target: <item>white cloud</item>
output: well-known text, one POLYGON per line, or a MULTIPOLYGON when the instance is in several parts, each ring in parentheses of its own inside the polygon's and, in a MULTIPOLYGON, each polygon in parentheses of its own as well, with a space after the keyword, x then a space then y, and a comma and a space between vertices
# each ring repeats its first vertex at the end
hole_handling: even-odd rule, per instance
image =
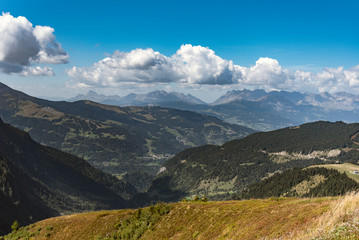
POLYGON ((346 79, 348 79, 349 85, 351 87, 359 87, 359 65, 353 67, 349 70, 344 72, 346 79))
POLYGON ((355 88, 359 88, 359 65, 347 70, 342 67, 334 68, 325 68, 321 71, 316 73, 298 70, 294 71, 288 69, 284 69, 277 60, 269 58, 260 58, 253 67, 242 69, 243 78, 240 84, 242 87, 259 88, 270 91, 271 90, 281 90, 305 92, 328 92, 333 93, 343 91, 352 93, 355 88))
POLYGON ((24 76, 31 75, 53 75, 52 70, 50 72, 50 68, 30 67, 31 65, 39 63, 48 63, 52 64, 67 63, 69 56, 62 48, 60 44, 55 39, 53 28, 45 26, 37 26, 34 28, 32 24, 24 17, 14 17, 8 13, 1 13, 0 18, 0 71, 8 74, 17 73, 24 76))
POLYGON ((51 67, 44 67, 42 68, 38 66, 34 67, 24 67, 22 71, 22 72, 18 73, 22 76, 53 76, 54 74, 54 73, 51 67))
POLYGON ((242 70, 244 75, 243 82, 244 84, 253 85, 257 85, 270 86, 273 88, 278 87, 282 85, 285 85, 290 78, 290 74, 289 70, 283 69, 279 64, 277 60, 269 58, 261 58, 257 60, 255 65, 249 68, 245 68, 242 70))
POLYGON ((67 74, 71 77, 73 81, 89 86, 102 87, 115 87, 133 84, 177 83, 196 88, 200 86, 214 86, 223 88, 260 88, 266 90, 282 90, 306 92, 322 92, 326 91, 331 93, 341 91, 353 92, 353 89, 359 88, 359 65, 347 70, 342 67, 334 68, 326 68, 321 71, 316 73, 299 70, 290 70, 282 67, 276 59, 268 58, 259 58, 253 66, 247 67, 233 64, 230 60, 223 59, 215 54, 214 50, 200 46, 194 46, 187 44, 181 46, 174 55, 168 57, 157 52, 152 49, 136 49, 129 52, 121 52, 117 51, 100 61, 88 67, 74 67, 67 70, 67 74))
POLYGON ((174 71, 171 61, 165 56, 157 52, 153 51, 153 49, 137 49, 127 53, 116 51, 110 56, 105 58, 89 67, 74 67, 68 70, 67 69, 67 74, 71 77, 87 85, 104 86, 117 86, 122 83, 131 82, 145 83, 158 82, 170 82, 179 78, 174 71))
POLYGON ((208 48, 200 46, 194 46, 187 44, 181 46, 181 47, 172 58, 175 67, 174 71, 178 72, 181 77, 181 81, 186 83, 193 84, 223 85, 228 84, 233 84, 237 82, 236 76, 236 72, 239 73, 241 72, 236 71, 233 65, 232 61, 225 60, 216 55, 214 51, 208 48))
POLYGON ((122 52, 116 51, 110 56, 105 58, 89 67, 74 67, 66 71, 70 77, 88 85, 101 86, 118 86, 127 82, 150 83, 161 83, 180 82, 190 84, 200 84, 217 85, 231 84, 235 83, 237 75, 242 73, 236 71, 232 61, 225 60, 216 55, 213 50, 199 46, 187 45, 182 45, 180 49, 171 57, 167 57, 151 49, 136 49, 129 52, 122 52))

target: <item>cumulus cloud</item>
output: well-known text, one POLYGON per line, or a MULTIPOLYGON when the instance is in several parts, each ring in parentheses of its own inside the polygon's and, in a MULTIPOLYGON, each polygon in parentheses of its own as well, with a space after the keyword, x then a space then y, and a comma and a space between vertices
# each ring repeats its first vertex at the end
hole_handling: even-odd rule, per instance
POLYGON ((74 67, 66 71, 68 75, 88 85, 105 86, 116 86, 121 83, 132 82, 146 83, 157 82, 169 82, 174 81, 179 78, 173 70, 173 67, 170 59, 158 52, 156 52, 152 49, 137 49, 127 53, 117 51, 110 56, 105 58, 89 67, 74 67))
POLYGON ((35 75, 53 75, 52 69, 46 67, 42 69, 38 66, 34 68, 30 65, 41 63, 58 64, 68 62, 69 55, 62 48, 60 44, 56 41, 53 28, 46 26, 34 26, 24 17, 14 17, 8 13, 3 13, 0 17, 0 71, 7 74, 16 73, 24 76, 35 75))
POLYGON ((216 55, 213 50, 199 46, 193 46, 188 44, 182 46, 173 56, 167 57, 151 49, 136 49, 129 52, 122 52, 116 51, 110 56, 105 58, 89 67, 74 67, 66 71, 70 77, 88 85, 103 86, 117 86, 127 82, 152 83, 162 83, 179 82, 191 84, 204 84, 215 85, 232 84, 236 82, 238 77, 241 73, 236 71, 232 61, 225 60, 216 55))
POLYGON ((282 90, 308 92, 329 92, 348 91, 354 88, 359 88, 359 65, 346 70, 342 67, 334 68, 326 68, 319 72, 315 73, 306 71, 284 69, 276 59, 264 57, 257 60, 253 66, 247 67, 236 65, 231 61, 222 58, 215 54, 214 50, 204 47, 187 44, 181 46, 174 55, 168 57, 151 49, 136 49, 129 52, 122 52, 116 51, 110 56, 88 67, 74 67, 66 71, 72 80, 87 86, 104 87, 110 86, 115 87, 133 83, 138 84, 171 83, 177 83, 198 88, 198 86, 221 86, 221 88, 226 88, 230 86, 234 88, 259 88, 267 90, 282 90))
POLYGON ((358 65, 354 67, 353 67, 349 70, 348 71, 344 71, 345 77, 349 82, 349 86, 352 87, 359 87, 359 65, 358 65))
POLYGON ((290 76, 290 72, 287 70, 282 68, 277 60, 269 58, 261 58, 257 60, 255 65, 249 68, 245 68, 242 70, 244 76, 243 81, 245 84, 256 85, 265 85, 274 87, 278 87, 284 84, 289 80, 290 76))
POLYGON ((189 44, 185 45, 182 45, 180 49, 171 57, 175 67, 174 71, 178 72, 181 77, 181 81, 191 84, 200 84, 219 85, 232 84, 236 83, 239 76, 235 73, 242 73, 234 68, 233 62, 223 59, 216 55, 214 51, 208 48, 200 46, 193 46, 189 44))

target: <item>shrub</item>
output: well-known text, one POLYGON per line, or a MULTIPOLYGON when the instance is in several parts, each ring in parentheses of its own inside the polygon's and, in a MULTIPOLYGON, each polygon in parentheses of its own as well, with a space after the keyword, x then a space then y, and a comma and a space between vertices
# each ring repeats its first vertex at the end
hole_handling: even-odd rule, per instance
POLYGON ((20 226, 17 220, 15 220, 11 226, 12 231, 14 232, 18 231, 20 226))
POLYGON ((158 203, 147 208, 142 208, 137 210, 128 218, 117 224, 116 225, 118 228, 117 232, 113 235, 113 239, 138 239, 142 236, 145 231, 149 229, 153 229, 155 224, 161 217, 169 212, 172 206, 169 204, 162 203, 158 203))

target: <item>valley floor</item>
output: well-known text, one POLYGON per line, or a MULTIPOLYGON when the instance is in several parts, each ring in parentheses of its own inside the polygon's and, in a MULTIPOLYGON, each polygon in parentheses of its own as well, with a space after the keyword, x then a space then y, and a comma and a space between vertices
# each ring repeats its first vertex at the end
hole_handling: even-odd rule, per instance
MULTIPOLYGON (((342 197, 310 198, 299 199, 295 198, 273 198, 261 200, 226 201, 216 202, 182 202, 171 204, 171 210, 159 218, 144 231, 140 239, 249 239, 359 239, 359 194, 352 193, 342 197)), ((5 239, 44 239, 114 239, 113 237, 119 229, 119 224, 132 216, 138 215, 138 210, 113 210, 78 214, 47 219, 28 226, 6 236, 5 239)))

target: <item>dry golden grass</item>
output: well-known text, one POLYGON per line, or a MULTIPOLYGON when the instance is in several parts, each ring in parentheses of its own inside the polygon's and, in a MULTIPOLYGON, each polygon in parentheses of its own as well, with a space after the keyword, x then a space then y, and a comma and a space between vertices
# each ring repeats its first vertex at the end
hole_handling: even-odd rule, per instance
MULTIPOLYGON (((27 232, 36 234, 29 239, 49 240, 69 240, 97 239, 98 236, 104 236, 116 230, 115 223, 116 223, 130 215, 135 210, 114 210, 110 211, 103 211, 62 216, 47 219, 28 226, 27 232)), ((17 239, 13 237, 5 237, 5 239, 17 239)), ((23 240, 27 238, 19 238, 23 240)))
MULTIPOLYGON (((210 202, 182 202, 173 204, 171 211, 156 222, 152 229, 148 230, 142 235, 141 239, 215 239, 283 239, 343 239, 329 237, 332 230, 349 222, 359 221, 359 194, 352 193, 342 197, 312 198, 303 199, 291 198, 275 198, 260 200, 210 202)), ((114 210, 79 214, 48 219, 31 225, 28 232, 39 232, 33 239, 96 239, 101 236, 104 240, 117 230, 115 225, 131 215, 135 210, 114 210)), ((359 239, 359 235, 346 239, 359 239)))
MULTIPOLYGON (((347 223, 358 222, 359 218, 359 193, 349 193, 345 196, 333 201, 330 207, 330 210, 325 213, 317 218, 311 227, 299 234, 297 238, 292 239, 314 239, 322 237, 323 240, 330 236, 330 232, 336 228, 347 223)), ((359 240, 359 235, 354 238, 359 240)), ((345 239, 351 239, 350 237, 345 239)), ((339 237, 338 239, 343 239, 339 237)))
POLYGON ((87 100, 84 102, 89 105, 100 107, 106 110, 114 111, 115 112, 121 114, 128 114, 122 110, 121 109, 120 107, 112 105, 106 105, 94 102, 87 100))
POLYGON ((292 236, 292 233, 302 230, 311 225, 312 221, 318 216, 329 210, 329 206, 333 200, 332 198, 313 199, 311 200, 307 199, 273 198, 275 199, 236 201, 197 203, 180 203, 176 204, 169 214, 160 220, 153 231, 148 231, 143 235, 141 239, 249 239, 274 239, 287 236, 292 236))

